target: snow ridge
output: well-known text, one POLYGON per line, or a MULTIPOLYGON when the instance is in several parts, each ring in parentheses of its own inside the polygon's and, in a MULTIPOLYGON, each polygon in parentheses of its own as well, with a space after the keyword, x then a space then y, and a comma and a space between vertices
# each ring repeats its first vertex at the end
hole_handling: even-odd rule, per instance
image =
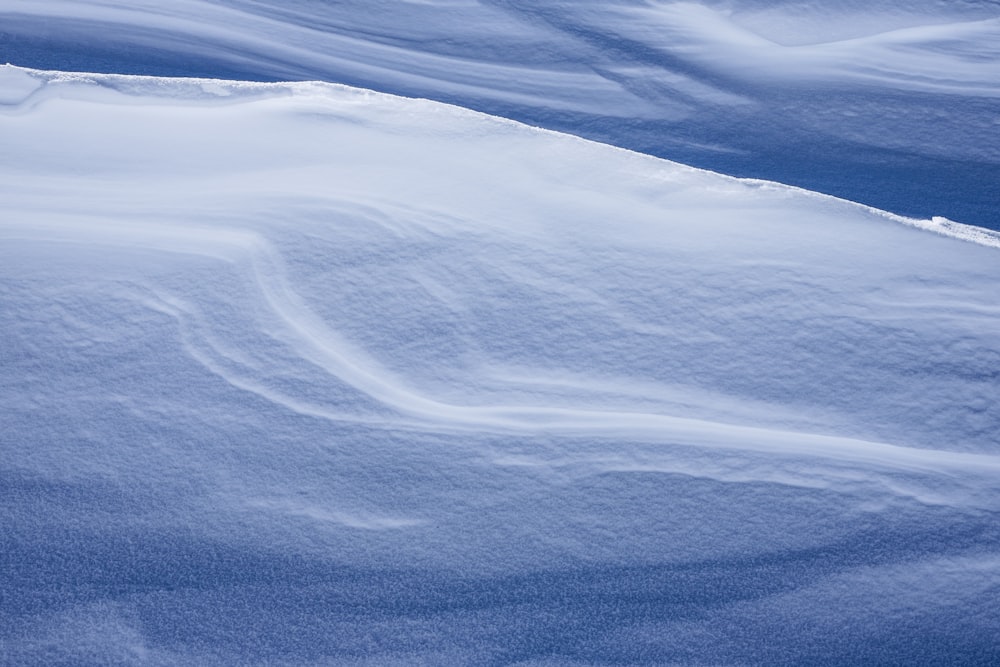
POLYGON ((97 0, 8 0, 0 10, 6 36, 3 58, 21 66, 259 80, 323 80, 447 102, 728 173, 789 183, 920 218, 937 216, 997 229, 995 183, 1000 181, 1000 150, 995 123, 1000 80, 1000 7, 993 1, 762 2, 755 0, 641 1, 568 0, 487 0, 450 3, 287 0, 187 0, 170 4, 97 0))

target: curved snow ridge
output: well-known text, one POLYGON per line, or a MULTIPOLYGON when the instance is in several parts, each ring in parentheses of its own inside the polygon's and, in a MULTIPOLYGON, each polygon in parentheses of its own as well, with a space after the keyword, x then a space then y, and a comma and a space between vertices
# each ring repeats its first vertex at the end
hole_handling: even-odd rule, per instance
POLYGON ((1000 9, 992 2, 814 3, 703 0, 682 2, 605 2, 601 0, 552 0, 544 3, 498 0, 459 3, 277 0, 187 0, 170 4, 108 0, 9 0, 0 11, 11 61, 22 65, 259 80, 326 80, 448 102, 725 172, 793 183, 885 209, 994 227, 1000 150, 994 121, 1000 69, 1000 9))
POLYGON ((938 215, 929 220, 906 217, 860 203, 794 186, 756 178, 740 178, 615 146, 459 106, 426 99, 417 99, 340 84, 317 81, 297 81, 270 83, 182 77, 165 77, 35 70, 6 64, 0 67, 0 113, 6 105, 23 114, 46 100, 67 97, 120 104, 130 99, 138 103, 148 97, 167 104, 246 104, 283 97, 326 98, 339 104, 348 100, 404 108, 430 108, 468 119, 479 119, 507 126, 517 131, 557 136, 566 141, 575 141, 646 160, 651 171, 664 168, 711 176, 719 181, 746 185, 752 188, 786 192, 857 207, 879 217, 953 238, 989 247, 1000 248, 1000 232, 953 221, 938 215), (125 97, 101 98, 100 88, 125 97))
MULTIPOLYGON (((221 227, 201 228, 145 222, 139 225, 76 216, 62 220, 52 216, 43 221, 26 220, 2 225, 0 232, 8 240, 132 249, 206 257, 232 265, 246 265, 259 296, 258 304, 268 310, 266 329, 316 366, 404 417, 395 427, 438 432, 486 433, 606 439, 613 442, 638 442, 755 453, 796 460, 815 457, 830 464, 920 475, 993 479, 1000 471, 1000 456, 910 447, 840 437, 731 424, 652 413, 615 411, 599 408, 577 409, 540 405, 455 404, 437 399, 406 382, 320 319, 291 287, 279 253, 261 233, 221 227)), ((212 323, 196 307, 161 292, 141 302, 174 318, 182 325, 181 334, 186 351, 203 366, 239 390, 250 392, 296 413, 329 421, 375 424, 387 421, 334 410, 295 398, 269 387, 266 379, 241 352, 225 352, 225 344, 213 340, 212 323)), ((907 485, 907 494, 937 498, 944 503, 942 492, 918 491, 907 485)), ((640 463, 625 464, 620 461, 612 470, 647 469, 640 463)), ((806 480, 818 474, 815 467, 807 472, 806 480)), ((785 481, 796 476, 786 470, 785 481)))

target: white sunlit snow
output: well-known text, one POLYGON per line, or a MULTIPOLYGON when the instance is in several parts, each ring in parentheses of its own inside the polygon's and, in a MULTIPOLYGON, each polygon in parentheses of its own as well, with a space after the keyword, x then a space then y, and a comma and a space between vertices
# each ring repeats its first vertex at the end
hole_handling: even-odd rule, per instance
POLYGON ((998 656, 1000 357, 1000 234, 942 220, 918 221, 773 183, 731 178, 454 107, 322 83, 273 84, 46 72, 0 67, 0 325, 4 334, 0 407, 4 515, 0 661, 11 664, 840 664, 877 662, 987 664, 998 656))

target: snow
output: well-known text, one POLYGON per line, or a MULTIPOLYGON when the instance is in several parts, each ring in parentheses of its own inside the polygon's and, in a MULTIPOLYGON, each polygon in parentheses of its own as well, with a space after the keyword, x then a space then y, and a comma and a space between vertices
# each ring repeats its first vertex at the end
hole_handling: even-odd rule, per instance
POLYGON ((917 218, 941 217, 998 230, 1000 167, 1000 6, 993 0, 832 0, 824 3, 781 0, 708 0, 681 2, 658 0, 472 0, 457 2, 270 0, 129 0, 6 0, 0 4, 0 62, 50 69, 265 80, 325 80, 451 103, 722 172, 789 183, 917 218))
POLYGON ((9 664, 839 664, 884 662, 989 664, 996 661, 1000 444, 999 234, 944 219, 911 219, 772 182, 741 180, 447 105, 325 83, 256 83, 38 71, 0 67, 0 328, 0 452, 4 510, 0 661, 9 664))

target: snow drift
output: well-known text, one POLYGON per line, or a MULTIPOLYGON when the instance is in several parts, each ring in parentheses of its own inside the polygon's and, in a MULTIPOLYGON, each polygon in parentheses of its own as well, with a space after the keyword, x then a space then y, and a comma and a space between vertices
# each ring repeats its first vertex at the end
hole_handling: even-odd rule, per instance
POLYGON ((955 662, 988 664, 999 657, 997 608, 1000 403, 1000 235, 944 221, 917 221, 770 182, 739 180, 445 105, 321 83, 276 84, 61 73, 0 68, 0 321, 4 335, 0 412, 5 518, 1 615, 4 662, 482 664, 955 662))

